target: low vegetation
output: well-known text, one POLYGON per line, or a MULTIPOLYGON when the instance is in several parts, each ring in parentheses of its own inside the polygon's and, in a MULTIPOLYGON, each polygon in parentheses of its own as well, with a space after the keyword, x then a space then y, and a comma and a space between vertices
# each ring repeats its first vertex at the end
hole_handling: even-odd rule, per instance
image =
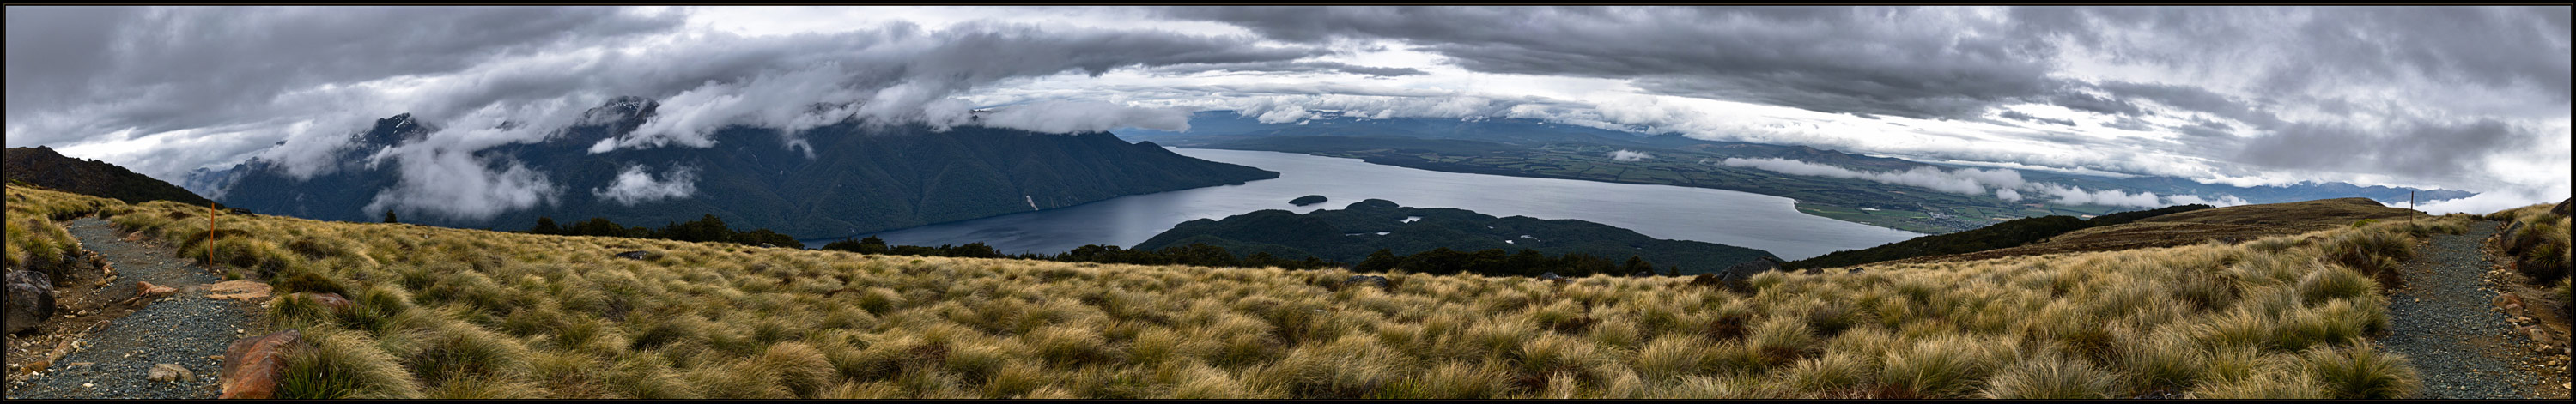
POLYGON ((79 243, 57 222, 100 212, 120 213, 129 209, 127 204, 116 200, 52 191, 12 181, 6 194, 5 247, 5 266, 7 270, 31 270, 44 273, 52 280, 65 280, 63 271, 78 262, 82 256, 79 243))
POLYGON ((2540 204, 2492 213, 2489 218, 2507 222, 2498 242, 2504 253, 2514 259, 2512 267, 2534 285, 2545 287, 2560 284, 2569 278, 2571 262, 2576 262, 2576 249, 2570 249, 2571 220, 2569 216, 2552 212, 2553 204, 2540 204))
POLYGON ((2121 212, 2084 219, 2068 216, 2049 216, 2014 219, 1975 229, 1946 234, 1930 235, 1870 248, 1838 251, 1815 257, 1782 264, 1784 268, 1799 269, 1849 266, 1919 257, 1975 252, 2023 245, 2082 229, 2128 223, 2141 219, 2169 214, 2213 208, 2203 204, 2188 204, 2148 210, 2121 212))
POLYGON ((2224 244, 1876 267, 1860 273, 1763 273, 1743 293, 1672 278, 1581 277, 1565 283, 1475 275, 1390 274, 1386 287, 1344 283, 1351 271, 1120 265, 996 259, 894 256, 641 239, 523 234, 250 215, 224 215, 225 236, 208 245, 201 208, 152 201, 112 217, 119 226, 183 243, 182 257, 215 249, 226 267, 260 273, 283 292, 337 291, 358 303, 344 310, 283 297, 271 306, 278 324, 311 335, 316 347, 290 359, 285 394, 297 398, 356 397, 523 398, 2102 398, 2174 391, 2198 398, 2382 398, 2411 396, 2422 387, 2407 359, 2366 343, 2389 327, 2382 287, 2334 256, 2341 250, 2381 255, 2389 250, 2354 243, 2383 238, 2409 240, 2465 230, 2464 217, 2386 223, 2224 244), (655 253, 641 261, 612 255, 632 249, 655 253))

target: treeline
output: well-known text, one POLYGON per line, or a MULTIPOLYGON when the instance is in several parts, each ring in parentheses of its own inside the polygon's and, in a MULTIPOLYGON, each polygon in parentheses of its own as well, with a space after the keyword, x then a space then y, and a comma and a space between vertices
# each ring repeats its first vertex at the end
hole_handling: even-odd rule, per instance
POLYGON ((874 254, 982 258, 998 258, 1147 265, 1176 265, 1222 267, 1256 267, 1273 266, 1289 269, 1339 268, 1344 264, 1311 257, 1298 260, 1279 259, 1267 253, 1255 253, 1240 258, 1223 248, 1204 244, 1194 244, 1170 247, 1158 250, 1127 250, 1117 246, 1085 245, 1060 254, 1004 254, 980 242, 961 245, 922 246, 890 245, 876 236, 862 239, 836 241, 823 245, 822 249, 874 254))
POLYGON ((1400 270, 1413 273, 1448 275, 1467 273, 1490 276, 1538 276, 1551 272, 1570 278, 1601 274, 1624 276, 1641 272, 1671 276, 1679 276, 1678 267, 1669 266, 1660 271, 1651 262, 1633 255, 1624 262, 1578 253, 1570 253, 1552 258, 1531 249, 1523 249, 1514 254, 1501 249, 1491 249, 1471 252, 1436 248, 1411 255, 1397 255, 1386 249, 1378 250, 1352 269, 1356 272, 1378 273, 1400 270))
POLYGON ((530 234, 643 238, 695 242, 723 242, 754 246, 767 244, 779 247, 804 248, 803 244, 792 237, 763 228, 749 231, 735 231, 720 218, 710 213, 695 221, 678 223, 667 223, 663 228, 627 227, 598 216, 568 226, 559 226, 551 217, 539 217, 533 227, 525 232, 530 234))
POLYGON ((2155 209, 2107 214, 2088 219, 2057 215, 2010 220, 1985 227, 1954 233, 1921 237, 1865 249, 1839 251, 1812 258, 1787 263, 1782 267, 1790 269, 1841 267, 1927 256, 1958 254, 2019 246, 2081 229, 2121 224, 2157 216, 2213 208, 2204 204, 2188 204, 2155 209))

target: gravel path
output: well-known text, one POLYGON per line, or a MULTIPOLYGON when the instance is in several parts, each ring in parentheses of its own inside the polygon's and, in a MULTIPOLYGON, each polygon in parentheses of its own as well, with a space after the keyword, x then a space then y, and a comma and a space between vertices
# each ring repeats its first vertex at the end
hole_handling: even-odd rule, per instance
POLYGON ((174 257, 172 247, 153 241, 126 241, 107 222, 94 218, 80 218, 66 224, 71 234, 114 265, 125 284, 138 280, 180 289, 177 294, 120 318, 84 337, 82 348, 64 357, 42 375, 9 388, 7 399, 94 399, 98 398, 211 399, 217 395, 216 374, 220 369, 220 360, 215 357, 242 335, 237 330, 260 331, 260 309, 256 303, 206 299, 203 285, 223 280, 202 267, 174 257), (158 363, 179 364, 196 375, 195 382, 157 382, 146 379, 145 371, 158 363))
POLYGON ((2464 235, 2436 235, 2428 245, 2418 247, 2418 257, 2406 265, 2406 287, 2392 294, 2390 304, 2391 332, 2380 341, 2388 350, 2407 356, 2424 381, 2423 399, 2527 399, 2547 397, 2534 390, 2543 380, 2540 373, 2521 365, 2533 348, 2525 338, 2513 335, 2508 318, 2488 305, 2498 294, 2481 279, 2492 265, 2492 259, 2480 250, 2482 240, 2500 230, 2497 222, 2473 222, 2464 235))

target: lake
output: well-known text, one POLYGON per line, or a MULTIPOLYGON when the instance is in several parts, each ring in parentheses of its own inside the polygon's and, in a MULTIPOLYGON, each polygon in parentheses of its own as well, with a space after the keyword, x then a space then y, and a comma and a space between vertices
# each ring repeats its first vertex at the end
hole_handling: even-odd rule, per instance
MULTIPOLYGON (((1365 199, 1387 199, 1403 206, 1457 208, 1500 217, 1518 216, 1589 221, 1632 230, 1655 238, 1700 241, 1760 249, 1792 261, 1840 250, 1867 248, 1923 235, 1797 213, 1790 198, 1715 189, 1441 172, 1367 163, 1360 160, 1278 152, 1169 148, 1176 153, 1201 159, 1256 167, 1281 173, 1279 178, 1244 183, 1121 197, 1069 207, 887 231, 872 234, 896 245, 938 245, 983 242, 1005 253, 1060 253, 1089 243, 1132 247, 1181 222, 1198 219, 1218 219, 1264 209, 1279 209, 1302 213, 1323 209, 1338 209, 1365 199), (1301 208, 1288 201, 1306 195, 1324 195, 1329 201, 1301 208)), ((803 240, 812 247, 840 239, 803 240)))

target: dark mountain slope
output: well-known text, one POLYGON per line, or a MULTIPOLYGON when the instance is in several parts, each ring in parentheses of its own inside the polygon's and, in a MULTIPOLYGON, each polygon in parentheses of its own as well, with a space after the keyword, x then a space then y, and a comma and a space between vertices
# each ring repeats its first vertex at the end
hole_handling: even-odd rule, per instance
POLYGON ((5 178, 48 188, 69 192, 117 199, 130 203, 138 203, 154 200, 166 200, 195 205, 208 205, 209 200, 181 187, 108 163, 96 160, 71 158, 60 154, 49 147, 40 146, 31 148, 25 147, 7 148, 0 159, 5 161, 5 178))

